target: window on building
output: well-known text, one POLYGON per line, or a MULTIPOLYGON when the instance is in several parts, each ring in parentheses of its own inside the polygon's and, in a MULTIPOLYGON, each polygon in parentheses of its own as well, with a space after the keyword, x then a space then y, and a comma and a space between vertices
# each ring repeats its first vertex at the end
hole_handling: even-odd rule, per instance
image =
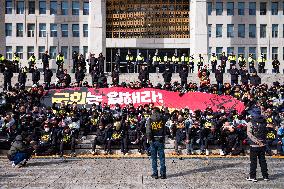
POLYGON ((238 15, 245 15, 245 3, 243 2, 238 2, 238 15))
POLYGON ((249 24, 249 38, 256 38, 256 25, 254 24, 249 24))
POLYGON ((57 1, 50 1, 50 15, 57 15, 57 1))
POLYGON ((221 2, 216 2, 216 15, 222 15, 223 13, 223 3, 221 2))
POLYGON ((32 55, 33 53, 34 55, 34 46, 28 46, 27 49, 27 58, 31 57, 32 55))
POLYGON ((61 36, 64 37, 68 37, 68 24, 61 24, 61 36))
POLYGON ((16 26, 16 37, 23 37, 23 23, 17 23, 16 26))
POLYGON ((29 7, 29 14, 35 14, 35 1, 29 1, 28 5, 29 7))
POLYGON ((68 7, 69 9, 68 5, 68 1, 62 1, 61 4, 61 15, 68 15, 68 7))
POLYGON ((234 15, 234 2, 227 2, 227 15, 234 15))
POLYGON ((12 34, 12 23, 5 23, 5 35, 6 37, 10 36, 11 38, 12 34))
POLYGON ((32 24, 31 23, 27 24, 28 35, 27 33, 28 37, 34 37, 35 29, 35 24, 32 24))
POLYGON ((234 47, 227 47, 227 54, 233 54, 234 52, 234 47))
POLYGON ((271 14, 274 15, 278 15, 278 2, 272 2, 271 5, 271 14))
POLYGON ((38 58, 41 59, 42 59, 43 54, 45 54, 45 46, 39 46, 38 49, 38 58))
POLYGON ((40 23, 39 26, 39 37, 46 37, 46 24, 44 23, 40 23))
POLYGON ((72 15, 79 15, 80 5, 79 1, 72 1, 72 15))
POLYGON ((210 38, 211 37, 212 25, 213 24, 208 24, 208 37, 210 38))
POLYGON ((68 46, 61 46, 61 52, 66 59, 68 58, 68 46))
POLYGON ((272 38, 278 38, 278 24, 272 24, 272 38))
POLYGON ((50 24, 50 37, 57 37, 57 24, 50 24))
POLYGON ((239 24, 238 27, 238 37, 241 38, 245 38, 245 24, 239 24))
POLYGON ((265 2, 260 2, 260 15, 266 15, 267 9, 267 3, 265 2))
POLYGON ((80 52, 79 47, 80 46, 72 46, 72 52, 76 51, 78 54, 80 52))
POLYGON ((84 2, 83 5, 83 15, 89 15, 89 2, 84 2))
POLYGON ((22 58, 23 60, 23 46, 16 46, 16 52, 21 60, 22 58))
POLYGON ((25 5, 24 7, 24 1, 17 1, 16 4, 16 13, 19 14, 24 14, 24 9, 25 5))
POLYGON ((80 34, 79 29, 79 24, 72 24, 72 36, 75 37, 79 37, 79 32, 80 34))
POLYGON ((12 0, 6 0, 5 7, 5 14, 12 14, 13 9, 13 5, 12 0))
POLYGON ((249 2, 249 15, 256 15, 256 2, 249 2))
POLYGON ((208 59, 210 60, 212 53, 212 47, 208 47, 208 59))
POLYGON ((219 60, 221 56, 223 51, 223 47, 216 47, 216 54, 218 58, 219 60))
POLYGON ((86 56, 88 52, 88 46, 83 46, 83 55, 86 59, 86 56))
POLYGON ((263 54, 266 59, 267 57, 267 47, 262 47, 260 48, 261 54, 263 54))
POLYGON ((232 24, 228 24, 227 27, 227 38, 233 38, 234 36, 234 25, 232 24))
POLYGON ((6 59, 11 60, 12 58, 13 53, 12 50, 12 46, 6 46, 6 59))
POLYGON ((83 37, 88 37, 88 24, 83 24, 83 37))
POLYGON ((266 38, 266 29, 267 25, 265 24, 261 24, 260 27, 260 38, 266 38))
POLYGON ((217 24, 216 27, 216 38, 222 38, 222 29, 223 25, 221 24, 217 24))
POLYGON ((272 47, 272 59, 276 59, 274 58, 278 59, 278 47, 272 47))
POLYGON ((242 55, 245 57, 245 47, 238 47, 238 56, 239 58, 241 54, 242 55))
POLYGON ((52 59, 56 59, 57 53, 57 47, 55 46, 50 46, 49 53, 49 54, 51 58, 52 59))
POLYGON ((256 47, 249 47, 249 55, 250 53, 255 60, 256 58, 256 47))
POLYGON ((39 14, 46 14, 46 1, 41 0, 40 2, 39 0, 39 14))
POLYGON ((208 15, 212 15, 212 2, 207 2, 207 11, 208 15))

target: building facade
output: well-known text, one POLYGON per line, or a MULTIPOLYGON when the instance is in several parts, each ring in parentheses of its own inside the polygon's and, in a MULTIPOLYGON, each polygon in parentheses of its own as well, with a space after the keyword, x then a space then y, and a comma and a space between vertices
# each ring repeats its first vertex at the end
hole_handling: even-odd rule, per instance
MULTIPOLYGON (((85 55, 89 52, 98 55, 101 51, 105 55, 107 64, 113 61, 113 56, 119 51, 123 60, 129 50, 135 55, 140 52, 146 57, 158 51, 161 56, 186 53, 196 57, 201 53, 207 62, 211 53, 221 54, 222 52, 248 55, 253 54, 256 58, 263 52, 268 60, 267 66, 268 72, 271 72, 271 60, 276 56, 283 65, 284 61, 284 0, 243 0, 239 1, 233 0, 228 1, 216 0, 158 0, 154 1, 146 0, 17 0, 3 0, 5 8, 1 8, 0 15, 0 39, 0 53, 11 59, 13 52, 18 52, 24 64, 33 52, 39 58, 47 49, 54 60, 57 53, 62 52, 65 56, 68 67, 72 67, 72 52, 76 51, 85 55)), ((106 71, 111 70, 109 65, 106 71)))

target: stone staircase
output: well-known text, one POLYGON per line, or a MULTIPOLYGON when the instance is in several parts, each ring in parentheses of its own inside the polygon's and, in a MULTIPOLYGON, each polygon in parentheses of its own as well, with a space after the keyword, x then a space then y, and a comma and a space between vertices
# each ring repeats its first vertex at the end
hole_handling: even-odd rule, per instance
MULTIPOLYGON (((284 74, 259 74, 262 79, 262 83, 266 83, 271 84, 276 81, 278 81, 283 84, 284 80, 284 74)), ((126 74, 128 73, 122 73, 120 77, 120 83, 123 82, 129 83, 130 82, 138 81, 138 74, 136 73, 126 74)), ((163 84, 164 82, 162 75, 162 74, 151 73, 150 76, 150 81, 155 85, 159 83, 163 84)), ((199 78, 198 78, 196 73, 192 73, 194 74, 189 74, 188 81, 189 82, 199 83, 199 78)), ((32 77, 30 73, 27 74, 27 79, 26 86, 32 86, 32 77)), ((12 79, 12 85, 16 84, 18 81, 18 74, 14 72, 14 75, 12 79)), ((172 82, 176 81, 180 82, 180 78, 178 74, 173 74, 172 78, 172 82)), ((224 74, 224 82, 229 82, 230 84, 230 74, 225 73, 227 74, 224 74)), ((2 91, 4 81, 3 76, 3 74, 0 74, 0 87, 2 91)), ((90 74, 86 74, 85 81, 88 81, 90 84, 92 81, 91 76, 90 74)), ((214 73, 210 75, 211 83, 216 83, 215 77, 214 73)), ((75 81, 75 75, 76 74, 72 73, 70 74, 72 81, 75 81)), ((56 75, 54 72, 54 76, 52 78, 52 82, 56 82, 56 75)), ((43 82, 43 73, 41 73, 41 79, 39 83, 42 84, 43 82)), ((111 83, 111 77, 109 73, 108 76, 108 83, 111 83)))

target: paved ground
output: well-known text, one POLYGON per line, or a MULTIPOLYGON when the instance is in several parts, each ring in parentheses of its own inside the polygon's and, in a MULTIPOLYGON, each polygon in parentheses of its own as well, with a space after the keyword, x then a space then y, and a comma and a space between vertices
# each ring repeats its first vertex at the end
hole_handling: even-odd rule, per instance
MULTIPOLYGON (((109 188, 113 189, 118 188, 175 188, 179 189, 204 188, 222 188, 226 189, 241 188, 284 188, 284 160, 278 159, 269 159, 268 162, 271 181, 267 182, 261 180, 256 183, 249 182, 244 179, 247 175, 248 171, 248 158, 238 158, 234 159, 230 158, 190 159, 183 159, 185 160, 167 158, 168 180, 155 180, 150 177, 151 172, 149 159, 78 159, 68 159, 65 161, 58 159, 34 159, 30 160, 27 167, 23 168, 12 168, 6 159, 0 159, 0 188, 54 188, 58 189, 73 188, 109 188)), ((262 176, 258 174, 258 179, 262 176)))

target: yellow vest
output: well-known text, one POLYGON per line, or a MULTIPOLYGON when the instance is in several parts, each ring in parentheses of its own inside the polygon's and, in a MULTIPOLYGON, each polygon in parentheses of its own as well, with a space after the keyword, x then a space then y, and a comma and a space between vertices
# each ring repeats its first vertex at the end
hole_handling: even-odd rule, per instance
POLYGON ((131 55, 126 55, 126 61, 133 61, 133 56, 131 55))
POLYGON ((36 61, 35 57, 31 56, 28 61, 31 62, 35 62, 36 61))
POLYGON ((5 59, 6 58, 2 55, 0 58, 0 61, 4 61, 5 59))
POLYGON ((56 61, 60 62, 64 62, 64 56, 57 55, 56 60, 56 61))
POLYGON ((138 55, 136 59, 136 61, 144 61, 144 57, 143 57, 139 55, 138 55))
POLYGON ((265 63, 266 61, 264 57, 262 58, 263 57, 259 57, 258 60, 259 63, 265 63))
POLYGON ((210 61, 213 62, 217 61, 217 57, 215 56, 211 56, 210 61))
POLYGON ((21 59, 17 56, 13 56, 12 61, 16 61, 19 62, 20 60, 21 59))

